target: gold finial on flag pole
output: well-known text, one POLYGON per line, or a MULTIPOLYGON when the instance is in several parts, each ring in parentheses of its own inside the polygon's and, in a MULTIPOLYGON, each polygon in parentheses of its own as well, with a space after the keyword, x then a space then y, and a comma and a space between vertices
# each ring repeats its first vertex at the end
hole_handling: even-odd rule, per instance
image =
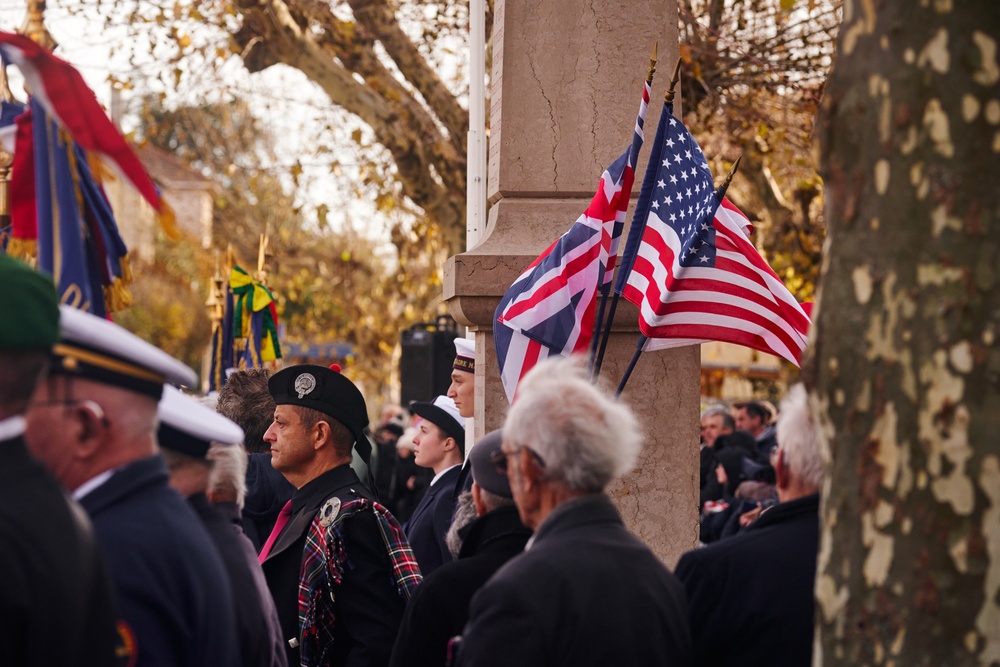
POLYGON ((269 244, 269 239, 267 233, 265 232, 260 234, 258 257, 256 279, 262 283, 266 282, 267 273, 266 268, 266 264, 267 252, 269 244))
POLYGON ((670 84, 664 99, 665 103, 672 103, 674 99, 676 86, 679 81, 679 70, 681 62, 679 57, 675 65, 675 66, 670 84))
POLYGON ((729 173, 726 179, 722 185, 717 191, 717 196, 720 202, 724 198, 729 187, 737 171, 742 159, 742 153, 732 165, 729 173))
POLYGON ((20 29, 19 33, 28 37, 37 44, 50 51, 54 51, 58 44, 46 27, 44 23, 44 15, 46 8, 46 0, 27 0, 27 13, 20 29))
POLYGON ((646 83, 652 83, 653 79, 656 69, 658 46, 658 41, 654 42, 654 46, 652 54, 650 58, 650 62, 649 67, 647 72, 646 83))

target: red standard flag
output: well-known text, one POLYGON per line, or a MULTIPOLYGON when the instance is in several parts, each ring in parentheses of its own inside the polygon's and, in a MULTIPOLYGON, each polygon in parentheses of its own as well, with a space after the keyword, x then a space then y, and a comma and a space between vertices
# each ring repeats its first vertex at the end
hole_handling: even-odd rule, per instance
POLYGON ((655 173, 647 172, 650 194, 644 213, 645 228, 622 295, 640 308, 640 331, 649 338, 646 351, 714 340, 739 344, 777 356, 799 365, 808 335, 809 317, 746 237, 749 220, 726 199, 720 207, 706 159, 689 131, 668 111, 657 135, 658 165, 655 173))

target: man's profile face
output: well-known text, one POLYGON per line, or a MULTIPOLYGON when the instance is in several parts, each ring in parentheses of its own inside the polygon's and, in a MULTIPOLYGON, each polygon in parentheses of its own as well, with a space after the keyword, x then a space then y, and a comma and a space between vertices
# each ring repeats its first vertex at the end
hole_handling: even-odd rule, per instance
POLYGON ((419 424, 417 433, 413 440, 414 447, 414 462, 419 466, 434 469, 441 465, 447 455, 445 444, 448 438, 436 425, 424 419, 419 424))
POLYGON ((701 439, 707 447, 714 447, 714 442, 719 436, 723 434, 724 428, 722 415, 718 414, 712 414, 706 416, 701 419, 701 439))
POLYGON ((264 435, 264 441, 270 445, 272 467, 286 475, 303 471, 313 459, 315 454, 310 432, 303 424, 298 410, 292 405, 278 405, 275 409, 273 422, 264 435))
POLYGON ((745 408, 739 408, 736 413, 735 417, 737 430, 742 430, 747 431, 753 434, 760 430, 761 424, 761 419, 758 417, 754 417, 750 416, 745 408))
POLYGON ((454 401, 460 415, 464 418, 469 418, 474 416, 474 373, 458 370, 452 370, 451 378, 452 382, 447 391, 446 395, 454 401))

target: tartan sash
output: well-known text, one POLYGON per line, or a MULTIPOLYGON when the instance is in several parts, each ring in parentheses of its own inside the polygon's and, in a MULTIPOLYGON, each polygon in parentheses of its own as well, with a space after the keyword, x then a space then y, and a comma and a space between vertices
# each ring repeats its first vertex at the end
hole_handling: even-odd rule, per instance
POLYGON ((373 511, 391 564, 398 595, 407 601, 422 578, 419 567, 402 529, 393 515, 379 503, 363 498, 357 498, 341 505, 339 498, 330 498, 318 511, 307 532, 300 572, 298 594, 298 613, 300 633, 300 663, 302 667, 318 667, 325 664, 333 649, 335 618, 334 604, 337 588, 342 581, 345 572, 353 567, 340 528, 344 521, 363 511, 373 511))

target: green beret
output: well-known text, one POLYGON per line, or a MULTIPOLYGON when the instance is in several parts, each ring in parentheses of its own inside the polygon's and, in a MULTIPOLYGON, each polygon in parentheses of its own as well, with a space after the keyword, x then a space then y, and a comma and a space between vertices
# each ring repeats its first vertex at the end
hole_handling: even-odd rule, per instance
POLYGON ((0 253, 0 285, 4 294, 0 299, 0 350, 45 349, 51 348, 59 338, 59 316, 58 299, 51 277, 35 271, 22 262, 0 253))

